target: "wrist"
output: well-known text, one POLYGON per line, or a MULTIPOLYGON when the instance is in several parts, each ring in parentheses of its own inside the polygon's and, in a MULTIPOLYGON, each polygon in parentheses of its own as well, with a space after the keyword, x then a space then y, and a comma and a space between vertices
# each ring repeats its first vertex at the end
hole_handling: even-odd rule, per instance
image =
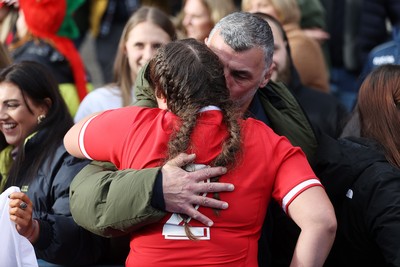
POLYGON ((165 203, 163 191, 163 185, 162 180, 163 178, 161 170, 158 173, 153 186, 153 192, 151 200, 151 206, 156 209, 163 211, 165 211, 165 203))
POLYGON ((38 221, 35 219, 33 219, 32 222, 32 227, 30 233, 25 237, 33 244, 37 239, 38 233, 37 235, 39 228, 38 221))

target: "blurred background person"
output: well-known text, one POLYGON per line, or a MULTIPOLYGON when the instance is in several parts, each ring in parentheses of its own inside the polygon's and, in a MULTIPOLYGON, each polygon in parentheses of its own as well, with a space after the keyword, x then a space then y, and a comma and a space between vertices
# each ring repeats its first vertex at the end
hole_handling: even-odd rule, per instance
POLYGON ((15 222, 18 233, 26 237, 33 245, 38 259, 54 263, 74 266, 93 264, 99 261, 103 255, 106 243, 105 239, 99 237, 85 230, 76 224, 71 215, 69 207, 69 186, 74 177, 89 161, 74 158, 66 151, 62 142, 64 135, 73 124, 72 118, 59 92, 57 83, 49 71, 41 64, 34 62, 23 62, 13 64, 3 70, 0 74, 0 161, 1 185, 0 192, 11 186, 18 186, 22 192, 10 194, 10 219, 15 222))
POLYGON ((177 29, 181 32, 184 37, 193 38, 199 41, 204 42, 205 39, 209 34, 211 30, 214 26, 220 19, 233 12, 237 10, 235 4, 232 0, 184 0, 182 9, 180 13, 177 17, 177 23, 176 21, 177 29))
POLYGON ((143 6, 134 13, 127 22, 121 35, 114 64, 114 78, 112 83, 100 88, 95 89, 82 101, 75 116, 75 121, 78 121, 87 115, 99 111, 126 106, 131 104, 135 101, 133 91, 134 84, 139 69, 148 62, 160 46, 176 39, 177 37, 175 28, 168 15, 156 7, 143 6))
POLYGON ((307 115, 311 123, 318 138, 322 134, 326 134, 335 138, 339 137, 348 118, 349 113, 345 107, 332 95, 317 91, 302 84, 299 77, 297 70, 293 63, 291 56, 291 49, 285 32, 278 20, 271 16, 263 13, 256 12, 255 15, 259 16, 268 22, 273 33, 274 39, 274 53, 273 60, 275 67, 271 76, 271 80, 284 83, 297 99, 307 115))
POLYGON ((359 54, 358 41, 362 1, 356 0, 320 0, 326 10, 327 28, 330 37, 327 41, 329 66, 330 70, 330 89, 332 94, 346 107, 348 111, 352 111, 356 101, 359 84, 358 83, 358 78, 361 70, 361 66, 358 55, 359 54))
POLYGON ((101 72, 102 83, 109 83, 113 81, 113 73, 112 75, 113 64, 118 48, 118 41, 120 38, 126 23, 130 17, 140 6, 140 0, 88 0, 88 10, 89 14, 83 14, 81 15, 89 19, 88 25, 91 34, 94 38, 94 42, 95 57, 101 72))
POLYGON ((330 65, 330 79, 331 91, 346 107, 350 111, 354 109, 360 84, 365 77, 365 73, 362 73, 364 67, 367 62, 369 54, 373 48, 391 39, 391 31, 392 27, 400 22, 400 2, 395 0, 320 0, 325 7, 327 20, 327 30, 331 37, 327 42, 328 46, 330 65))
POLYGON ((329 34, 326 30, 326 13, 324 8, 320 0, 297 0, 300 9, 301 15, 300 25, 303 30, 306 34, 308 36, 312 38, 322 45, 325 41, 329 39, 329 34))
POLYGON ((95 56, 101 75, 99 84, 106 84, 113 81, 113 66, 118 48, 118 42, 125 25, 133 13, 141 6, 150 6, 157 7, 162 10, 168 15, 173 16, 181 9, 181 0, 170 0, 166 1, 162 0, 87 0, 85 5, 76 16, 84 32, 89 31, 91 37, 95 41, 93 46, 95 56))
POLYGON ((392 38, 388 41, 381 44, 372 49, 368 56, 367 60, 364 65, 359 79, 360 85, 365 78, 371 71, 379 66, 386 64, 395 64, 400 65, 400 23, 392 26, 392 38))
POLYGON ((329 73, 321 47, 317 42, 305 34, 300 27, 300 23, 301 15, 299 7, 296 0, 242 0, 242 10, 250 12, 261 12, 270 15, 279 21, 285 30, 291 50, 293 62, 299 74, 301 82, 305 85, 316 90, 328 93, 329 91, 329 73))
POLYGON ((18 17, 18 6, 19 6, 18 2, 4 2, 0 1, 0 42, 3 44, 7 44, 7 45, 12 42, 14 31, 15 23, 18 17))
POLYGON ((358 39, 358 43, 359 53, 358 51, 359 60, 362 65, 366 62, 368 55, 373 48, 392 39, 391 35, 393 26, 400 25, 400 2, 395 0, 363 0, 362 2, 361 9, 358 39))
POLYGON ((60 91, 72 115, 74 115, 81 100, 85 97, 89 90, 85 68, 79 52, 74 45, 73 40, 79 33, 72 18, 72 13, 83 1, 52 0, 48 1, 19 0, 19 16, 16 23, 16 37, 13 42, 9 47, 13 61, 18 62, 26 60, 36 61, 48 67, 55 77, 58 82, 60 91))
POLYGON ((12 60, 7 48, 6 47, 5 45, 1 44, 0 45, 0 70, 8 66, 12 63, 12 60))

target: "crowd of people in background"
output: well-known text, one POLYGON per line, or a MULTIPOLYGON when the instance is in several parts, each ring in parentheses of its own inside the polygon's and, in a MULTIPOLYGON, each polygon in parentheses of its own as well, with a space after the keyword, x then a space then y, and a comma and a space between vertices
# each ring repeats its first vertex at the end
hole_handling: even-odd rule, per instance
MULTIPOLYGON (((11 192, 0 198, 0 228, 26 239, 24 244, 35 256, 31 266, 275 266, 400 266, 400 186, 400 91, 400 2, 396 0, 168 0, 0 0, 0 193, 11 192), (88 37, 93 43, 94 64, 98 66, 101 84, 95 82, 82 48, 88 37)), ((10 251, 7 262, 19 266, 20 256, 10 249, 0 252, 0 259, 10 251)))

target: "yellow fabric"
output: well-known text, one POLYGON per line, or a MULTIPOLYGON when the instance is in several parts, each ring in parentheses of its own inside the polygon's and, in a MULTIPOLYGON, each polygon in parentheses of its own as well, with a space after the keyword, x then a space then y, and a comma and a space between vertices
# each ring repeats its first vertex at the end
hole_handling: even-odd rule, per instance
MULTIPOLYGON (((72 117, 74 117, 78 109, 80 102, 78 94, 74 84, 70 83, 62 83, 64 84, 59 84, 59 89, 62 96, 67 106, 72 117)), ((92 91, 94 86, 90 83, 88 83, 87 86, 88 93, 92 91)))
POLYGON ((0 172, 1 176, 0 185, 0 193, 4 191, 4 189, 7 179, 10 168, 13 161, 12 157, 11 156, 11 152, 13 148, 12 146, 8 146, 0 152, 0 172))
MULTIPOLYGON (((7 181, 8 175, 9 175, 9 171, 13 162, 13 159, 11 153, 14 148, 14 147, 10 145, 3 149, 0 153, 0 172, 1 176, 0 185, 0 193, 4 191, 4 187, 7 181)), ((30 135, 24 140, 24 145, 32 138, 38 133, 36 132, 35 132, 30 135)))
MULTIPOLYGON (((3 149, 0 153, 0 172, 1 176, 0 185, 0 192, 3 192, 5 188, 4 187, 6 183, 8 177, 9 171, 13 162, 13 159, 11 153, 14 148, 14 147, 10 145, 3 149)), ((35 136, 37 132, 35 132, 30 135, 24 140, 24 145, 34 136, 35 136)))
POLYGON ((90 11, 89 19, 90 27, 90 31, 95 38, 98 34, 99 34, 101 21, 104 14, 106 10, 108 4, 108 0, 91 0, 90 3, 90 8, 89 13, 90 11))

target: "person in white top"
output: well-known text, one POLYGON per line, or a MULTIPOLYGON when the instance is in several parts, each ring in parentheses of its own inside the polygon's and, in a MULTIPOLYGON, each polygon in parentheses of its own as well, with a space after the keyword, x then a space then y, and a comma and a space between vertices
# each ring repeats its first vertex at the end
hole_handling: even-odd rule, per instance
POLYGON ((155 7, 142 6, 130 18, 126 24, 121 36, 114 64, 114 82, 94 90, 83 99, 74 118, 75 122, 92 113, 105 110, 117 108, 129 105, 135 101, 133 91, 134 84, 139 69, 150 60, 160 46, 176 39, 177 35, 175 27, 167 14, 155 7))

